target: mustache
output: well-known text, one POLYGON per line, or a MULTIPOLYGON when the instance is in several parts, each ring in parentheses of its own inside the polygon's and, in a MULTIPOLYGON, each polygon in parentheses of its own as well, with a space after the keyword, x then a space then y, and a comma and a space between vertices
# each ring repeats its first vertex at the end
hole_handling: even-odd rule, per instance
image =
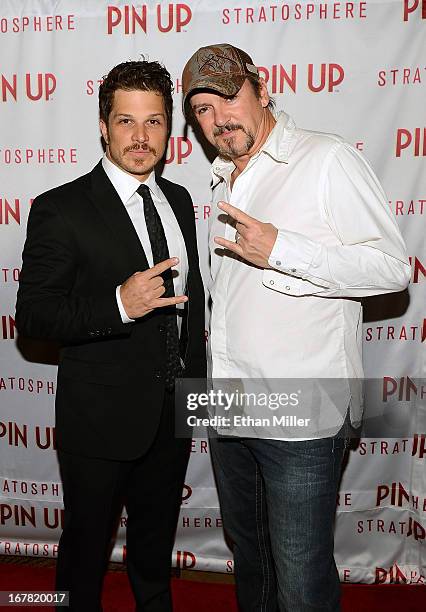
POLYGON ((223 134, 224 132, 237 130, 240 129, 245 132, 245 127, 240 124, 234 124, 230 123, 223 126, 215 128, 212 135, 217 136, 223 134))
POLYGON ((145 151, 149 151, 155 155, 157 154, 157 152, 155 148, 149 146, 146 144, 135 144, 125 148, 123 151, 124 154, 128 152, 141 150, 145 151))

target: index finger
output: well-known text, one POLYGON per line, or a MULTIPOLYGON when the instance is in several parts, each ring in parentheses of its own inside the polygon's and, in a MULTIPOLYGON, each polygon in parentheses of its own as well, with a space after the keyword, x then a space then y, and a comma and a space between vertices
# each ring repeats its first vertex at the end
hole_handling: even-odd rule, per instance
POLYGON ((164 307, 177 305, 181 303, 184 303, 188 301, 188 297, 184 295, 180 295, 180 296, 171 297, 167 298, 157 298, 153 303, 154 308, 160 307, 164 307))
POLYGON ((162 261, 152 267, 147 271, 148 275, 147 273, 148 278, 152 278, 161 274, 168 269, 169 269, 176 265, 180 260, 176 257, 170 258, 162 261))
POLYGON ((255 219, 244 212, 238 208, 231 205, 231 204, 224 202, 219 202, 218 207, 222 210, 227 213, 232 217, 238 222, 246 226, 248 226, 257 220, 255 219))

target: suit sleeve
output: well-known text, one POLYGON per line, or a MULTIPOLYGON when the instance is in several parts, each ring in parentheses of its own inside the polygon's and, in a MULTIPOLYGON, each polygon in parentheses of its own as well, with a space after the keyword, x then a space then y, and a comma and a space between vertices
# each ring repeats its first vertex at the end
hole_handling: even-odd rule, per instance
POLYGON ((115 289, 105 294, 95 294, 95 285, 93 296, 78 296, 74 289, 81 265, 77 242, 71 229, 66 222, 52 196, 45 194, 34 200, 29 217, 16 305, 16 325, 20 334, 35 338, 56 340, 64 343, 89 341, 116 334, 129 334, 130 330, 122 323, 116 300, 115 289))

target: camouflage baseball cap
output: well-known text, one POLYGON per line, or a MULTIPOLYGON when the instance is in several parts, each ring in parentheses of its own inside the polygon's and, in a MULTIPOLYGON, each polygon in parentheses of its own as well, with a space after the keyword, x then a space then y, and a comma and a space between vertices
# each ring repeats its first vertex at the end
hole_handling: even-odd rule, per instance
POLYGON ((189 95, 196 89, 211 89, 227 96, 235 95, 239 90, 248 76, 258 77, 258 70, 249 55, 240 49, 225 43, 203 47, 196 51, 186 64, 182 76, 183 98, 182 104, 184 108, 189 95))

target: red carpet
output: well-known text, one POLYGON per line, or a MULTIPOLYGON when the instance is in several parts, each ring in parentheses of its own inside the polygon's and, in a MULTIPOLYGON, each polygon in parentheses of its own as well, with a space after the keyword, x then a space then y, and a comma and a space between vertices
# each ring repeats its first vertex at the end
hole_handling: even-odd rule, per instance
MULTIPOLYGON (((348 585, 344 584, 342 612, 424 612, 426 608, 426 586, 386 585, 382 586, 366 585, 348 585)), ((228 584, 202 582, 180 579, 173 579, 173 595, 175 612, 237 612, 233 585, 228 584)), ((26 565, 8 563, 0 565, 0 590, 49 590, 53 589, 54 567, 34 567, 26 565)), ((132 597, 125 572, 115 571, 107 573, 104 590, 104 612, 133 612, 134 606, 132 597)), ((52 612, 53 607, 36 607, 38 611, 52 612)), ((23 607, 13 607, 14 610, 30 610, 23 607)))

